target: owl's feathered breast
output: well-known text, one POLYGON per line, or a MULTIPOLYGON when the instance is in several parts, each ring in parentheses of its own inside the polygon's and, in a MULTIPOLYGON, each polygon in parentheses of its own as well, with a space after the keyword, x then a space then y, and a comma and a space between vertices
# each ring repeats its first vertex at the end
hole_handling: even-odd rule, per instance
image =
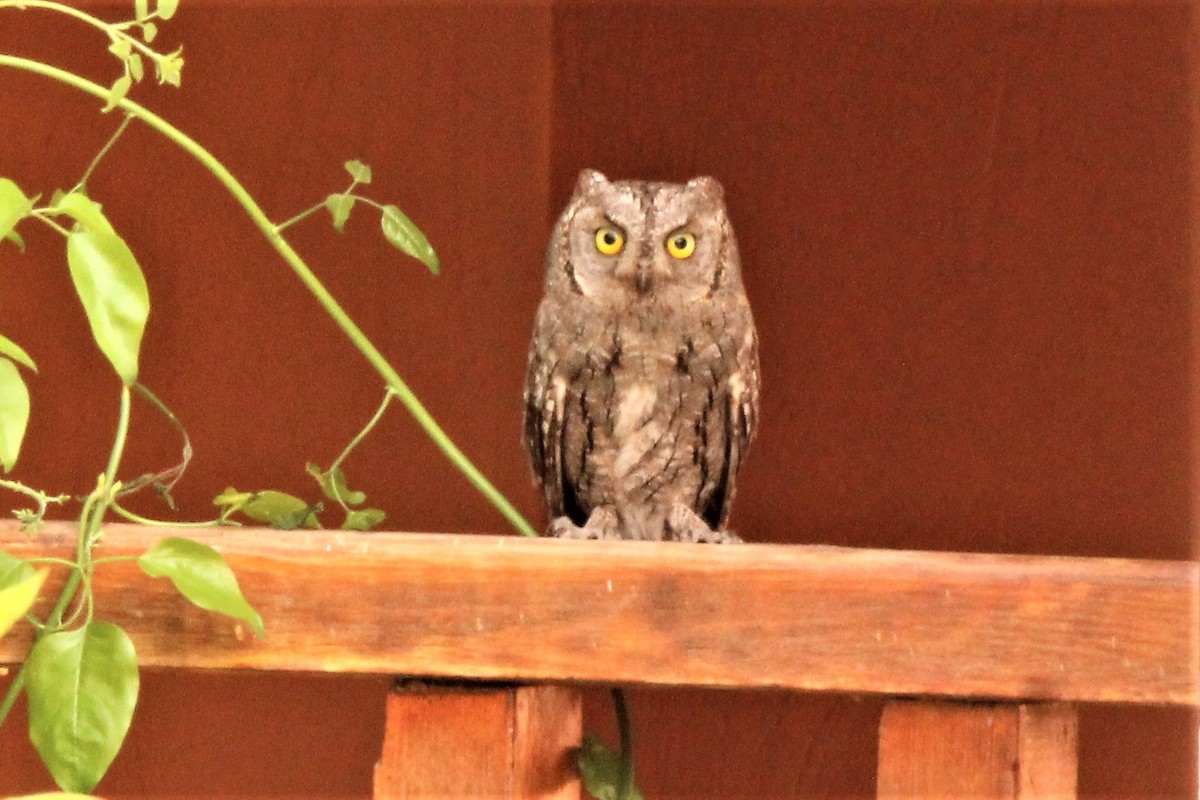
POLYGON ((565 515, 581 526, 593 508, 606 505, 635 512, 630 516, 656 519, 677 502, 695 510, 714 530, 725 523, 732 499, 734 474, 753 435, 757 384, 757 360, 753 326, 744 296, 731 305, 712 302, 682 308, 653 301, 608 309, 576 296, 545 298, 539 310, 526 385, 526 446, 552 516, 565 515))

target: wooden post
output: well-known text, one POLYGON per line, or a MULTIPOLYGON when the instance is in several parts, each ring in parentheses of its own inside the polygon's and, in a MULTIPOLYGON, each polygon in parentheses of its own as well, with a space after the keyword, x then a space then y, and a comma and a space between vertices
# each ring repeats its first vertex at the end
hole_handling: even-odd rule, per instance
POLYGON ((574 759, 581 737, 581 699, 577 689, 555 686, 507 686, 430 684, 411 682, 397 687, 388 697, 384 744, 381 759, 375 769, 374 792, 375 800, 474 798, 493 800, 579 800, 580 786, 574 759))
POLYGON ((1072 800, 1076 797, 1077 721, 1075 707, 1065 704, 969 703, 922 701, 894 701, 885 706, 880 727, 877 794, 878 800, 909 800, 959 797, 974 800, 1072 800))

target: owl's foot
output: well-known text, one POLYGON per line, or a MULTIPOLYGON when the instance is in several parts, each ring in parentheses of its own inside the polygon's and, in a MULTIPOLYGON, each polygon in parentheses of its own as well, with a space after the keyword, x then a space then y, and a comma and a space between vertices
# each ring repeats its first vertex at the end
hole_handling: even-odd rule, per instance
POLYGON ((711 529, 704 520, 690 508, 681 504, 675 504, 668 513, 665 523, 667 538, 675 541, 693 543, 730 544, 744 542, 739 536, 731 531, 711 529))
POLYGON ((609 506, 603 506, 593 510, 584 526, 578 526, 569 518, 565 516, 558 517, 550 523, 548 534, 553 537, 571 539, 622 539, 620 521, 614 509, 609 506))

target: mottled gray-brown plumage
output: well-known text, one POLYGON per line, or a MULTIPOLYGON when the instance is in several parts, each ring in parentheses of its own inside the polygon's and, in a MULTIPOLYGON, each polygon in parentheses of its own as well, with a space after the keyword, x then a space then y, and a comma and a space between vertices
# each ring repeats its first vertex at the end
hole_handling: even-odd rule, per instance
POLYGON ((524 442, 551 518, 550 534, 570 537, 697 541, 739 541, 726 529, 738 471, 755 432, 759 370, 754 324, 741 279, 739 257, 718 181, 705 176, 680 184, 609 180, 597 171, 583 171, 573 197, 556 224, 548 248, 544 296, 538 310, 528 363, 524 442))

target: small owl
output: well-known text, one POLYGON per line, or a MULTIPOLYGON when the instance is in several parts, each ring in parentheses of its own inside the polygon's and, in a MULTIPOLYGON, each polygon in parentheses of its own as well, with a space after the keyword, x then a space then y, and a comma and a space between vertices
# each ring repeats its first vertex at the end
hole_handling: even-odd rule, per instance
POLYGON ((562 537, 728 542, 741 540, 725 528, 731 509, 737 473, 755 433, 759 371, 755 327, 741 278, 738 252, 718 180, 703 176, 682 184, 609 180, 597 171, 581 172, 573 197, 554 228, 548 248, 544 295, 537 313, 528 362, 524 443, 551 518, 549 534, 562 537))

